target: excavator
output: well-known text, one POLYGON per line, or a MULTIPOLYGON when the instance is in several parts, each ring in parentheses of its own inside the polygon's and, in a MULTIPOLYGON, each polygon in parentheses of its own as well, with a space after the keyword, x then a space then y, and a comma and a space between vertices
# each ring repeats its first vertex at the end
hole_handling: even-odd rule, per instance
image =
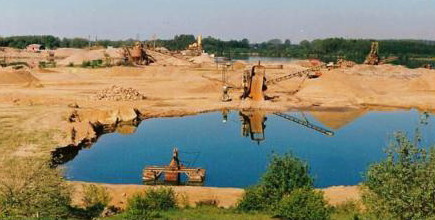
POLYGON ((242 85, 243 89, 243 94, 241 95, 241 99, 245 99, 249 98, 255 101, 261 101, 270 99, 270 97, 265 96, 264 92, 267 90, 268 86, 279 83, 283 81, 297 77, 306 77, 310 79, 317 78, 321 76, 320 69, 328 67, 324 64, 318 65, 308 69, 292 73, 270 80, 266 80, 266 71, 267 67, 262 65, 259 62, 258 65, 253 66, 249 72, 249 70, 244 72, 242 85))
MULTIPOLYGON (((239 112, 240 118, 242 123, 241 126, 241 132, 242 136, 246 137, 250 137, 250 139, 258 143, 258 144, 265 139, 265 130, 266 126, 265 123, 267 119, 265 112, 260 110, 245 110, 239 112)), ((279 112, 274 112, 273 115, 280 117, 303 126, 318 132, 324 135, 330 136, 334 136, 334 132, 316 125, 310 123, 306 117, 303 119, 298 118, 291 115, 279 112)), ((227 118, 227 116, 224 115, 224 118, 227 118)))

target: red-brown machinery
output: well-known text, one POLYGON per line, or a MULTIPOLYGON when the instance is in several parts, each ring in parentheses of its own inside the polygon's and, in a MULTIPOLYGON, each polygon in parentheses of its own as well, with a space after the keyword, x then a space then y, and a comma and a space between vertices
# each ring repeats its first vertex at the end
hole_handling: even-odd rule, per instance
POLYGON ((201 168, 187 167, 182 164, 179 159, 179 153, 177 148, 173 148, 173 155, 171 160, 168 166, 152 166, 146 167, 143 171, 143 178, 144 182, 149 183, 156 183, 163 174, 165 182, 179 184, 180 182, 180 175, 184 173, 187 177, 187 182, 200 183, 204 182, 205 178, 206 170, 201 168))

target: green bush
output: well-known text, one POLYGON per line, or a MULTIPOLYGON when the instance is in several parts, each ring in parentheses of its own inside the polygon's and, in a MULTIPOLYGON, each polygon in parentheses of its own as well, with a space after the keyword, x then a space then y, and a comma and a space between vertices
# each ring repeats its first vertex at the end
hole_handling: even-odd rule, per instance
POLYGON ((244 196, 238 205, 238 208, 245 210, 268 210, 273 209, 276 204, 286 195, 290 194, 294 190, 300 188, 309 188, 313 187, 313 180, 309 175, 309 170, 308 165, 290 154, 286 154, 282 156, 273 155, 270 163, 266 172, 261 179, 260 183, 258 185, 247 190, 244 196))
POLYGON ((170 188, 159 188, 155 189, 149 189, 142 193, 137 194, 128 199, 127 208, 125 214, 126 218, 131 219, 149 219, 158 216, 158 212, 176 208, 176 199, 175 192, 170 188))
POLYGON ((435 216, 435 149, 432 148, 428 151, 418 147, 418 141, 414 142, 410 141, 404 133, 397 133, 391 143, 387 151, 387 156, 384 161, 371 165, 366 174, 366 178, 364 185, 366 189, 363 196, 363 200, 369 212, 381 218, 391 217, 395 219, 427 219, 435 216))
POLYGON ((88 185, 84 185, 84 192, 83 203, 86 207, 90 207, 98 205, 107 206, 111 200, 111 198, 106 188, 92 184, 88 185))
POLYGON ((245 194, 239 202, 237 206, 238 209, 244 211, 258 211, 267 209, 270 204, 266 199, 267 195, 266 194, 263 186, 258 185, 249 188, 245 190, 245 194))
POLYGON ((84 205, 86 209, 82 211, 83 215, 84 215, 88 217, 98 217, 111 200, 111 198, 106 188, 92 184, 88 185, 83 185, 84 195, 82 200, 84 205))
POLYGON ((314 191, 312 188, 301 188, 293 190, 290 194, 286 196, 278 203, 275 214, 280 217, 291 220, 321 220, 330 219, 331 209, 327 205, 323 197, 323 193, 314 191))
POLYGON ((2 172, 0 182, 0 218, 7 217, 15 219, 23 218, 26 219, 33 217, 37 217, 45 219, 53 218, 59 219, 68 217, 70 209, 70 189, 66 183, 62 178, 62 174, 59 170, 50 168, 48 162, 25 158, 25 160, 21 159, 13 159, 5 163, 0 172, 2 172))

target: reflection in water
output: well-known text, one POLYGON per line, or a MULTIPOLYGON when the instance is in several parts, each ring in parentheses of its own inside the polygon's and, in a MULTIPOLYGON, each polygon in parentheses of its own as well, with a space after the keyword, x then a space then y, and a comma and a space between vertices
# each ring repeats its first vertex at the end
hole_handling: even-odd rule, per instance
POLYGON ((240 111, 239 113, 241 120, 242 124, 241 125, 241 132, 242 136, 251 138, 251 140, 255 141, 259 144, 261 141, 265 140, 265 132, 264 132, 266 127, 265 122, 267 118, 264 111, 256 110, 254 111, 240 111))
MULTIPOLYGON (((259 145, 260 142, 265 140, 265 130, 266 126, 265 123, 267 119, 265 112, 260 110, 251 110, 249 111, 240 111, 239 114, 242 122, 241 126, 242 130, 242 136, 251 138, 251 140, 256 141, 259 145)), ((311 129, 325 135, 329 136, 333 136, 334 132, 316 125, 310 123, 302 112, 303 120, 288 114, 275 112, 273 114, 282 118, 293 122, 311 129)), ((223 122, 226 122, 228 117, 228 111, 224 110, 222 113, 223 117, 223 122)))

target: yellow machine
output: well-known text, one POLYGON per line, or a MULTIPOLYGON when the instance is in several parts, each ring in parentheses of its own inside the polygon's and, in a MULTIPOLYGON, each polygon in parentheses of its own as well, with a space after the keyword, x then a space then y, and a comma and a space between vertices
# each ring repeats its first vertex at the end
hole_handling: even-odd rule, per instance
POLYGON ((187 49, 188 53, 187 55, 192 56, 198 56, 202 54, 203 50, 202 39, 202 35, 200 35, 197 37, 197 41, 194 43, 189 45, 187 49))

